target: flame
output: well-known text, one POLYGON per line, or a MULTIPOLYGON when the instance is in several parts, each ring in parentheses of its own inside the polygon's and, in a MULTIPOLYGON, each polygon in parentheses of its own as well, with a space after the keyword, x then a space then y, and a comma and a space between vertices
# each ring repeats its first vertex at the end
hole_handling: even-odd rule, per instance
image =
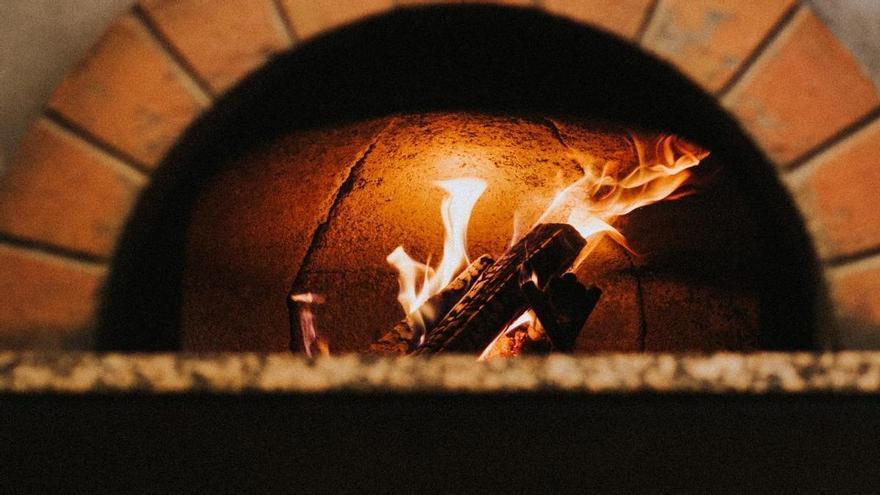
MULTIPOLYGON (((572 150, 571 155, 582 167, 584 176, 559 191, 535 223, 569 223, 589 242, 570 269, 576 268, 598 244, 598 240, 607 235, 632 252, 624 237, 613 225, 618 218, 636 209, 662 200, 684 196, 679 189, 691 175, 689 169, 699 164, 709 153, 673 135, 658 135, 651 139, 643 139, 630 132, 629 137, 637 158, 635 167, 627 167, 619 161, 609 160, 601 163, 588 154, 572 150)), ((433 309, 427 301, 445 287, 469 261, 466 249, 466 236, 468 224, 473 207, 486 188, 486 182, 473 178, 463 178, 435 183, 446 191, 441 207, 445 236, 442 259, 437 267, 414 260, 400 245, 387 256, 387 262, 397 269, 400 288, 398 298, 414 331, 414 342, 422 344, 425 334, 425 318, 434 318, 433 309)), ((535 321, 534 313, 526 311, 499 335, 535 321)), ((520 216, 515 212, 512 245, 520 236, 520 216)), ((479 358, 485 359, 498 337, 479 358)))
POLYGON ((323 295, 314 293, 303 293, 299 294, 291 294, 290 299, 301 304, 298 305, 300 326, 303 342, 303 349, 308 357, 313 357, 316 351, 321 355, 325 356, 329 355, 329 346, 327 342, 318 332, 315 317, 311 307, 315 304, 321 304, 325 302, 325 298, 323 295))
MULTIPOLYGON (((629 137, 637 156, 637 165, 626 172, 619 161, 607 161, 599 166, 590 155, 575 151, 571 152, 572 158, 580 163, 584 171, 584 176, 558 192, 535 224, 554 222, 567 223, 573 226, 588 242, 570 269, 576 268, 587 258, 603 236, 607 235, 629 251, 634 252, 624 237, 613 225, 616 219, 636 209, 662 200, 679 198, 687 194, 678 190, 691 176, 689 169, 699 164, 709 153, 673 135, 660 135, 655 138, 652 146, 646 146, 646 141, 631 133, 629 137)), ((483 351, 477 361, 483 361, 502 354, 496 348, 500 339, 524 325, 534 325, 536 321, 535 313, 528 310, 501 331, 483 351)), ((518 217, 514 216, 514 234, 511 245, 519 238, 518 217)))
MULTIPOLYGON (((584 171, 584 176, 557 193, 536 223, 558 222, 571 224, 586 240, 596 241, 606 234, 629 251, 634 252, 624 237, 613 225, 618 218, 638 208, 666 199, 674 199, 684 196, 678 190, 691 176, 690 168, 698 165, 709 153, 674 135, 660 135, 650 142, 630 133, 629 138, 636 153, 637 163, 631 170, 625 170, 620 161, 610 160, 598 165, 590 155, 575 151, 571 151, 571 157, 580 163, 584 171)), ((572 267, 577 267, 598 243, 590 241, 572 267)))
POLYGON ((398 272, 399 291, 398 299, 412 325, 417 339, 424 336, 424 318, 433 316, 433 310, 427 302, 429 298, 442 290, 469 262, 466 245, 466 236, 468 224, 474 205, 486 188, 485 181, 474 178, 462 178, 435 183, 447 192, 441 204, 441 212, 445 234, 442 258, 438 266, 433 269, 429 264, 416 261, 407 254, 402 245, 395 248, 386 259, 398 272))

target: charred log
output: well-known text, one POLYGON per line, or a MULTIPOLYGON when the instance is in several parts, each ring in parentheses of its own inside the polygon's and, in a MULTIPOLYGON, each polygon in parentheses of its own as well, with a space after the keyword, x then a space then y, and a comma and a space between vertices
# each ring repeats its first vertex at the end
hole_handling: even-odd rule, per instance
POLYGON ((421 324, 408 317, 396 323, 392 329, 386 333, 369 347, 369 352, 380 354, 405 354, 412 351, 420 336, 418 332, 420 328, 430 331, 451 309, 473 285, 481 275, 494 261, 489 255, 483 255, 476 259, 441 291, 430 298, 425 304, 427 310, 423 311, 420 307, 421 324))
POLYGON ((472 287, 438 324, 428 334, 423 345, 416 349, 412 354, 424 354, 448 351, 469 352, 480 352, 515 318, 521 314, 530 305, 520 289, 520 271, 523 266, 529 266, 540 285, 566 271, 584 246, 586 242, 574 228, 566 224, 540 224, 507 251, 500 259, 487 269, 472 287))
POLYGON ((598 301, 602 291, 594 287, 586 287, 579 283, 573 273, 567 273, 560 277, 552 279, 544 290, 539 289, 532 279, 522 283, 521 288, 532 312, 532 318, 518 325, 513 324, 498 335, 481 355, 481 359, 508 358, 523 354, 547 354, 553 351, 570 352, 574 349, 574 344, 587 319, 598 301))
POLYGON ((533 310, 544 331, 552 344, 553 349, 562 352, 571 352, 574 348, 575 342, 588 317, 592 312, 601 296, 601 290, 596 287, 586 287, 578 281, 574 273, 567 273, 559 277, 551 279, 544 291, 540 290, 535 282, 530 280, 520 286, 524 296, 533 310))

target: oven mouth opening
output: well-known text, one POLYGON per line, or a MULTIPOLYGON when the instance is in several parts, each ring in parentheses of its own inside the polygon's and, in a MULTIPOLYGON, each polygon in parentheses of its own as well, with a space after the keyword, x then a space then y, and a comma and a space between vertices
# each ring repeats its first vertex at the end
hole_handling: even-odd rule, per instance
MULTIPOLYGON (((736 237, 738 222, 750 224, 731 260, 710 251, 684 262, 680 256, 657 257, 656 263, 631 276, 638 311, 645 312, 645 295, 687 301, 694 292, 667 290, 672 280, 687 279, 691 273, 719 288, 749 286, 758 302, 750 310, 737 306, 729 312, 749 312, 749 337, 736 328, 738 342, 721 349, 813 349, 825 297, 815 256, 799 215, 771 166, 730 116, 714 100, 672 68, 616 37, 533 10, 474 5, 403 9, 328 33, 279 57, 238 85, 193 125, 166 158, 136 208, 121 239, 104 292, 97 343, 102 350, 282 350, 291 338, 286 329, 254 330, 254 336, 213 324, 230 318, 186 320, 187 308, 201 274, 192 275, 192 251, 200 239, 259 235, 252 232, 217 232, 199 223, 206 198, 230 196, 217 185, 236 186, 228 177, 249 170, 266 170, 273 157, 259 159, 260 151, 298 139, 330 139, 324 150, 353 143, 344 130, 379 122, 391 141, 417 140, 418 130, 435 125, 452 140, 447 151, 458 151, 463 138, 485 132, 491 139, 504 139, 520 128, 541 128, 560 142, 570 142, 572 133, 602 130, 604 137, 625 135, 628 130, 670 133, 711 151, 709 165, 715 185, 706 194, 653 213, 645 208, 634 228, 635 239, 663 238, 648 227, 671 214, 684 233, 697 212, 715 208, 707 217, 715 222, 703 235, 707 239, 721 232, 736 237)), ((661 341, 655 349, 645 344, 644 319, 635 328, 642 343, 632 348, 598 347, 592 350, 714 350, 698 338, 661 341)), ((380 166, 383 145, 393 159, 392 143, 369 140, 378 169, 364 181, 405 181, 406 170, 388 176, 380 166)), ((258 293, 248 297, 271 299, 280 312, 271 318, 289 324, 282 293, 258 293)), ((344 332, 334 348, 344 351, 364 351, 367 337, 348 338, 344 332)), ((223 306, 211 307, 211 297, 202 297, 198 315, 222 314, 223 306)), ((252 259, 227 260, 230 273, 267 255, 254 251, 252 259)), ((654 306, 659 313, 674 314, 688 306, 668 303, 654 306)), ((225 208, 224 219, 242 215, 248 204, 225 208)), ((708 324, 704 314, 686 318, 691 329, 708 324)), ((292 265, 285 274, 272 275, 288 283, 298 271, 292 265)), ((443 177, 426 177, 422 188, 443 177)), ((239 292, 255 292, 256 288, 243 284, 239 292)), ((322 290, 332 297, 337 289, 330 285, 322 290)), ((283 221, 262 216, 262 224, 283 221)), ((400 315, 386 313, 385 319, 394 322, 400 315)), ((394 301, 396 290, 380 297, 394 301)), ((368 328, 363 333, 376 334, 380 329, 368 328)), ((433 213, 437 203, 424 206, 433 213)), ((225 246, 213 243, 220 254, 225 246)))

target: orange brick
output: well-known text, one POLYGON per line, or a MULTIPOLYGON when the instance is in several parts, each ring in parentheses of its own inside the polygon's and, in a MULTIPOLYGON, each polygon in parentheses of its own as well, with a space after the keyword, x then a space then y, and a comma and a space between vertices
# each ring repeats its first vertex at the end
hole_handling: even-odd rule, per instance
POLYGON ((831 295, 838 319, 838 344, 845 348, 853 349, 880 348, 880 259, 874 258, 833 270, 830 277, 831 295))
POLYGON ((86 264, 6 246, 0 246, 0 298, 3 302, 0 306, 0 342, 26 339, 32 334, 35 342, 52 335, 62 340, 74 334, 86 332, 93 326, 100 286, 106 270, 99 265, 86 264))
POLYGON ((442 4, 458 3, 473 4, 494 4, 505 5, 526 6, 535 4, 535 0, 398 0, 398 5, 404 6, 409 5, 419 5, 442 4))
POLYGON ((594 0, 545 0, 541 3, 547 11, 591 24, 614 33, 626 39, 634 38, 643 22, 651 0, 618 0, 614 1, 594 0))
POLYGON ((140 22, 128 14, 116 20, 83 60, 72 70, 56 89, 49 102, 49 106, 70 121, 86 129, 98 138, 146 165, 156 165, 185 128, 198 114, 205 101, 200 101, 197 93, 140 22))
POLYGON ((647 49, 676 65, 682 72, 711 92, 719 90, 793 4, 795 0, 740 0, 733 2, 726 0, 662 0, 659 4, 642 42, 647 49))
POLYGON ((103 155, 71 134, 48 121, 42 120, 34 125, 23 139, 16 158, 10 165, 0 185, 0 230, 15 237, 54 245, 97 256, 108 256, 114 247, 116 238, 140 189, 146 180, 143 176, 103 155))
POLYGON ((359 19, 363 17, 379 13, 392 8, 393 4, 392 0, 281 0, 281 4, 285 10, 295 32, 300 37, 307 38, 321 32, 359 19))
POLYGON ((880 170, 877 166, 880 153, 880 119, 856 134, 811 161, 793 182, 796 195, 807 217, 808 224, 816 240, 821 255, 826 258, 852 254, 880 247, 880 210, 877 206, 876 199, 880 186, 880 170))
POLYGON ((289 42, 280 19, 270 0, 141 0, 141 5, 162 33, 216 94, 224 91, 250 72, 265 63, 272 54, 286 49, 289 42))
POLYGON ((806 8, 802 8, 778 37, 722 102, 745 126, 747 130, 773 161, 781 165, 791 162, 865 115, 880 104, 876 88, 851 55, 815 15, 806 8))
POLYGON ((470 3, 495 4, 502 5, 525 6, 533 5, 536 3, 535 0, 462 0, 462 3, 470 3))

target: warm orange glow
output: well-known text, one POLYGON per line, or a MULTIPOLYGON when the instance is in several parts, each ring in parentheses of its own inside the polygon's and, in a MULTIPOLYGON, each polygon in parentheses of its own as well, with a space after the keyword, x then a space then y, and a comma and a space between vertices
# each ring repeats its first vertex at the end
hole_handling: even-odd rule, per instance
POLYGON ((466 239, 468 223, 474 206, 486 187, 486 183, 479 179, 469 178, 442 181, 437 183, 447 193, 441 204, 441 212, 445 234, 442 259, 436 268, 412 259, 405 251, 403 246, 399 246, 387 256, 387 261, 398 270, 399 290, 398 299, 415 331, 416 335, 423 336, 424 319, 433 317, 433 309, 426 303, 429 298, 439 292, 469 263, 466 239))

